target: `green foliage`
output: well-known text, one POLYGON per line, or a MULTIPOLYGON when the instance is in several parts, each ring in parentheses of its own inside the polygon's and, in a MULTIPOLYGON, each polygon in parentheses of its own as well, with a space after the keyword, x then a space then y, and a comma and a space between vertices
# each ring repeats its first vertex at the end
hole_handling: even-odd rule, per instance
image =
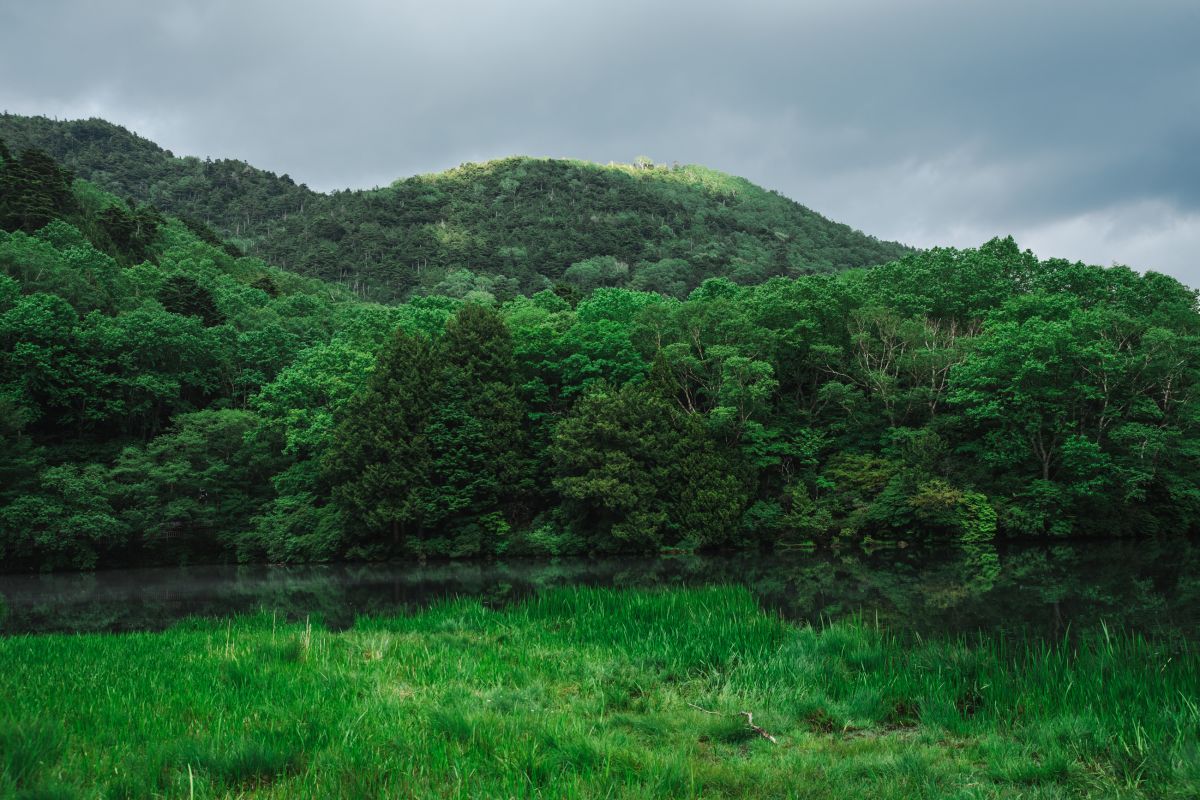
POLYGON ((278 451, 266 437, 247 438, 261 424, 254 414, 241 410, 227 409, 199 411, 176 416, 171 428, 142 447, 127 447, 115 461, 111 475, 117 483, 123 517, 131 529, 138 532, 146 550, 179 549, 179 537, 187 539, 187 550, 204 555, 238 547, 237 534, 249 528, 250 518, 272 494, 270 479, 282 464, 278 451))
POLYGON ((101 464, 71 465, 46 468, 38 478, 43 491, 36 495, 22 495, 0 510, 0 532, 3 543, 2 555, 13 562, 35 561, 45 568, 90 568, 95 566, 101 552, 121 547, 128 537, 128 529, 119 519, 110 502, 113 491, 107 469, 101 464))
POLYGON ((961 538, 964 542, 973 543, 990 540, 995 536, 997 529, 997 515, 995 510, 988 501, 986 496, 979 492, 969 491, 962 493, 959 503, 959 517, 958 524, 961 531, 961 538))
POLYGON ((163 283, 156 296, 165 309, 174 314, 197 317, 207 326, 213 326, 225 320, 217 308, 212 294, 189 275, 182 274, 172 276, 163 283))
POLYGON ((603 256, 589 259, 572 264, 562 275, 563 280, 581 292, 586 293, 603 286, 615 286, 624 283, 628 273, 628 265, 611 256, 603 256))
POLYGON ((399 330, 384 350, 365 388, 347 403, 325 465, 335 501, 366 532, 389 535, 391 548, 423 554, 430 551, 458 556, 501 551, 510 525, 528 488, 523 424, 525 413, 514 388, 512 342, 506 326, 497 313, 479 304, 463 305, 436 343, 399 330))
POLYGON ((385 532, 393 548, 402 546, 410 529, 420 536, 426 524, 426 510, 420 500, 427 490, 432 458, 426 429, 433 405, 428 381, 435 371, 433 344, 423 336, 398 331, 383 349, 365 388, 346 403, 332 444, 323 461, 334 500, 368 537, 367 548, 385 532))
POLYGON ((554 485, 564 498, 563 511, 576 530, 596 549, 631 548, 635 549, 692 548, 723 543, 744 502, 743 489, 698 420, 675 411, 667 401, 638 386, 628 385, 616 390, 598 389, 582 398, 571 413, 556 428, 550 452, 554 462, 554 485))
POLYGON ((579 161, 509 158, 401 180, 386 188, 321 194, 240 161, 179 158, 124 129, 98 119, 65 121, 0 114, 0 135, 15 149, 40 147, 81 176, 120 197, 131 197, 180 217, 201 240, 222 248, 212 232, 266 261, 303 274, 343 283, 360 294, 387 301, 431 293, 487 303, 549 288, 556 283, 585 292, 597 286, 627 286, 681 297, 709 277, 722 274, 742 283, 756 283, 773 276, 811 274, 882 263, 908 252, 902 245, 878 241, 742 179, 697 166, 669 167, 648 163, 603 166, 579 161))
POLYGON ((72 174, 44 152, 30 147, 14 157, 9 152, 0 163, 0 230, 32 233, 54 220, 75 214, 78 210, 78 204, 71 190, 72 174))
MULTIPOLYGON (((1200 528, 1200 316, 1195 292, 1162 275, 1036 259, 1007 238, 973 250, 934 249, 869 269, 802 275, 792 265, 755 286, 718 276, 749 255, 718 255, 685 299, 632 289, 645 265, 630 243, 581 222, 591 239, 558 240, 559 228, 493 212, 513 275, 478 271, 477 235, 450 213, 491 183, 506 197, 502 204, 558 193, 559 180, 611 180, 611 195, 593 196, 584 181, 564 195, 610 204, 609 220, 638 228, 615 209, 666 185, 684 210, 696 190, 744 223, 747 208, 766 214, 777 207, 727 175, 644 164, 636 169, 521 160, 413 180, 388 190, 403 200, 397 214, 446 214, 433 233, 475 267, 447 271, 421 290, 438 287, 454 296, 416 294, 404 305, 384 306, 271 266, 214 241, 211 229, 132 206, 68 175, 36 153, 20 167, 24 189, 0 197, 6 208, 39 207, 52 217, 40 229, 0 231, 0 556, 12 568, 61 568, 123 562, 691 550, 726 546, 769 548, 833 539, 942 539, 969 543, 1016 536, 1123 535, 1200 528), (527 271, 561 258, 561 267, 533 281, 527 271)), ((350 217, 321 217, 321 231, 341 242, 356 236, 350 217)), ((662 275, 678 275, 680 256, 654 254, 662 275)))

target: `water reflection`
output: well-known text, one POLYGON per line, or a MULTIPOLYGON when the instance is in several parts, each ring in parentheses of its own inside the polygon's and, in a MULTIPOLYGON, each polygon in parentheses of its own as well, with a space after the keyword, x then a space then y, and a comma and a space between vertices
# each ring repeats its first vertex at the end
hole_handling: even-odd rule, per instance
POLYGON ((334 628, 350 625, 356 616, 415 608, 449 596, 478 596, 495 605, 512 601, 547 587, 571 584, 649 586, 737 583, 751 587, 764 605, 794 619, 816 621, 861 612, 897 628, 919 632, 1024 631, 1055 637, 1099 621, 1195 639, 1200 630, 1200 547, 1186 539, 997 549, 987 546, 965 549, 816 552, 810 554, 699 556, 665 558, 404 564, 352 564, 296 567, 210 566, 103 571, 98 573, 0 577, 0 592, 7 604, 4 632, 74 631, 160 629, 185 616, 277 611, 291 618, 313 617, 334 628))

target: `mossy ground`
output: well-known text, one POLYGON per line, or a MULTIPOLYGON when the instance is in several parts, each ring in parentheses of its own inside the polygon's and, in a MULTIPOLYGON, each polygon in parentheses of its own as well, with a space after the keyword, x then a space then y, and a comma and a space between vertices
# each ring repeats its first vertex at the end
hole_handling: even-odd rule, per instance
POLYGON ((454 601, 414 615, 362 620, 352 629, 333 633, 316 626, 275 624, 270 615, 182 624, 162 633, 0 638, 0 797, 598 797, 1009 798, 1200 796, 1200 660, 1193 649, 1100 630, 1071 643, 1016 643, 984 638, 904 641, 860 619, 814 628, 791 625, 760 610, 746 591, 730 588, 629 592, 583 588, 551 591, 513 607, 492 611, 476 601, 454 601), (779 743, 758 737, 736 713, 744 710, 779 743))

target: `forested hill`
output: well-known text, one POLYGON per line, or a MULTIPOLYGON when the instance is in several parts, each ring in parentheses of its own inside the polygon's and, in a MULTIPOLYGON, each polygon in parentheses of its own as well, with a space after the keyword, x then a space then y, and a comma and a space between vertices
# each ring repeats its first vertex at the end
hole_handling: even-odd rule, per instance
POLYGON ((1164 275, 1038 259, 1006 238, 969 250, 932 248, 874 268, 767 280, 749 287, 712 277, 685 298, 605 286, 573 298, 548 290, 496 304, 427 295, 387 306, 236 253, 207 228, 116 197, 72 176, 43 151, 0 148, 0 570, 233 559, 288 561, 391 557, 537 555, 809 546, 818 542, 957 540, 972 545, 999 537, 1103 536, 1200 530, 1200 312, 1195 291, 1164 275))
POLYGON ((0 136, 15 153, 35 146, 106 191, 206 225, 247 252, 287 270, 344 284, 362 296, 388 301, 424 294, 502 301, 555 286, 584 293, 599 286, 618 286, 684 296, 709 277, 727 277, 741 284, 755 284, 772 277, 823 273, 887 262, 910 252, 905 246, 872 238, 745 180, 699 166, 601 165, 578 161, 510 158, 404 179, 382 189, 317 193, 285 176, 259 170, 241 161, 179 157, 119 126, 97 119, 68 121, 0 114, 0 136))

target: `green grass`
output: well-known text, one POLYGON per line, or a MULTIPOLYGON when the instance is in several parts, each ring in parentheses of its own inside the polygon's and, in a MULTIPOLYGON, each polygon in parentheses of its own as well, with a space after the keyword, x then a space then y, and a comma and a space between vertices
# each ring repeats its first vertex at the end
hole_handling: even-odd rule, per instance
POLYGON ((164 633, 0 638, 0 797, 464 797, 631 798, 1200 797, 1200 659, 1195 651, 1103 630, 1068 644, 1013 643, 984 639, 905 642, 859 619, 817 628, 794 626, 762 612, 745 590, 730 588, 648 592, 583 589, 553 590, 512 608, 491 611, 475 601, 456 601, 410 616, 362 620, 348 632, 274 623, 270 616, 184 623, 164 633), (774 745, 746 727, 742 711, 779 740, 774 745))

